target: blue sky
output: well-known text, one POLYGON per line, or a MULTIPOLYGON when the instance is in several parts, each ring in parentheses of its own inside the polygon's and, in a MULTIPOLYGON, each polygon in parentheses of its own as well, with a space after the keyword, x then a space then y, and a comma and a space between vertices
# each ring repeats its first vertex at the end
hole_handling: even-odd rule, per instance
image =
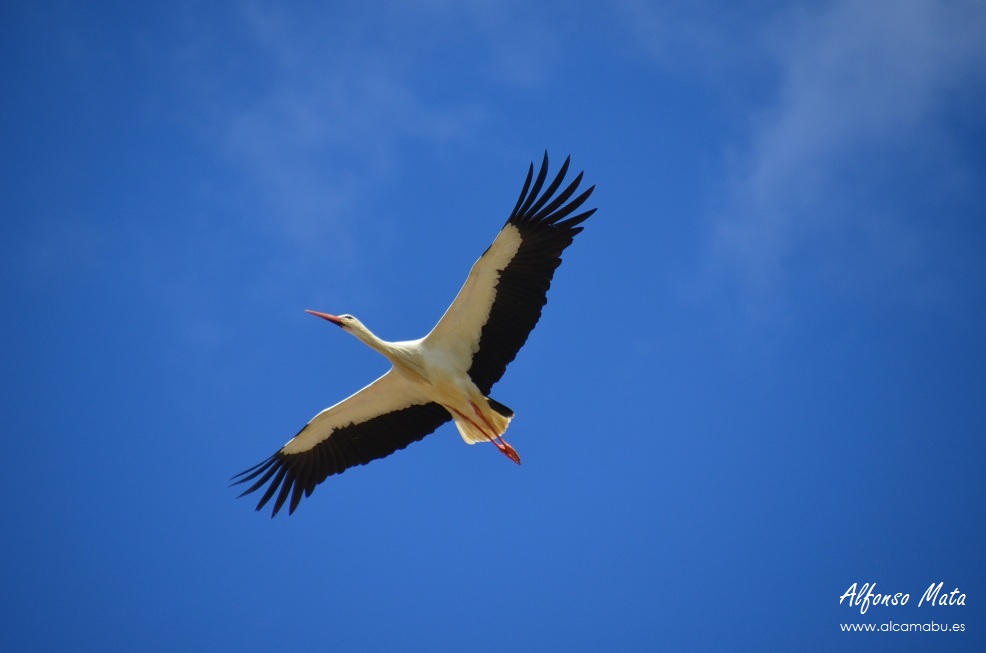
POLYGON ((14 650, 652 651, 657 650, 981 650, 986 642, 983 469, 986 462, 986 10, 979 2, 659 3, 417 3, 5 3, 1 12, 0 247, 5 520, 0 639, 14 650), (490 447, 467 447, 449 426, 397 455, 328 480, 289 518, 271 519, 225 485, 229 476, 267 457, 313 415, 385 371, 385 360, 302 309, 354 313, 384 339, 418 338, 436 321, 513 206, 528 164, 547 149, 555 167, 568 155, 593 184, 598 211, 566 254, 540 324, 493 394, 518 413, 507 436, 525 460, 518 468, 490 447), (911 595, 909 604, 860 611, 837 600, 853 582, 911 595), (839 623, 965 623, 962 633, 844 634, 839 623), (966 606, 917 607, 922 592, 937 581, 966 593, 966 606))

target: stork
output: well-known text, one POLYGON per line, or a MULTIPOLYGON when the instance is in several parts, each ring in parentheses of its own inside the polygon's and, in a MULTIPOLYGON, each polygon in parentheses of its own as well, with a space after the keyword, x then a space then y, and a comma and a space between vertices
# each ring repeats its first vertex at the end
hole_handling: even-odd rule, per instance
POLYGON ((541 192, 549 169, 547 152, 535 180, 532 162, 516 205, 495 240, 473 266, 463 287, 438 323, 423 339, 390 343, 379 338, 351 314, 336 315, 315 311, 306 312, 335 324, 387 358, 393 365, 388 372, 351 396, 318 414, 271 457, 231 478, 233 485, 254 481, 240 497, 267 486, 256 507, 259 512, 275 495, 272 518, 290 497, 289 514, 329 476, 387 456, 423 438, 451 419, 465 443, 489 442, 518 465, 521 457, 502 437, 515 413, 488 395, 539 320, 554 272, 561 262, 561 254, 583 227, 577 226, 593 214, 595 208, 570 217, 592 193, 594 185, 572 199, 583 177, 581 172, 558 194, 571 161, 568 157, 551 183, 541 192))

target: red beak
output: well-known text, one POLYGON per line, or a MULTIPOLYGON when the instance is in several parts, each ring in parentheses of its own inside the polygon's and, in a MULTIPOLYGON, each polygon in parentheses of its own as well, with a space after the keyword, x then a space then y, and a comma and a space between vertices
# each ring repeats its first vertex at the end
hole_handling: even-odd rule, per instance
POLYGON ((329 314, 321 312, 306 309, 305 312, 318 317, 322 318, 335 324, 338 326, 342 326, 341 320, 336 316, 329 314))

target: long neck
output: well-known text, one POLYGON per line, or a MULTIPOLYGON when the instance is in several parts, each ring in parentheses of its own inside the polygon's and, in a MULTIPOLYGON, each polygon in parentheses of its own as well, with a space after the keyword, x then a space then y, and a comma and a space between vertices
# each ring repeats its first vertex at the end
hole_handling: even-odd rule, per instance
POLYGON ((356 337, 376 351, 389 358, 392 356, 393 347, 390 343, 379 338, 362 324, 350 326, 350 332, 356 337))
POLYGON ((391 343, 378 337, 363 325, 359 324, 351 328, 351 333, 367 345, 387 358, 394 365, 420 373, 419 364, 412 351, 398 343, 391 343))

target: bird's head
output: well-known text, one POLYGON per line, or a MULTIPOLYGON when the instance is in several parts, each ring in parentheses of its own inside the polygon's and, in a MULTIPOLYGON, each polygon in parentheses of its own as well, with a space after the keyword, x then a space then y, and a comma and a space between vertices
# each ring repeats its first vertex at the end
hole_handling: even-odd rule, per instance
POLYGON ((306 309, 306 312, 312 315, 319 317, 339 326, 346 330, 350 330, 355 326, 362 326, 360 322, 353 316, 348 314, 343 314, 338 316, 326 313, 306 309))

